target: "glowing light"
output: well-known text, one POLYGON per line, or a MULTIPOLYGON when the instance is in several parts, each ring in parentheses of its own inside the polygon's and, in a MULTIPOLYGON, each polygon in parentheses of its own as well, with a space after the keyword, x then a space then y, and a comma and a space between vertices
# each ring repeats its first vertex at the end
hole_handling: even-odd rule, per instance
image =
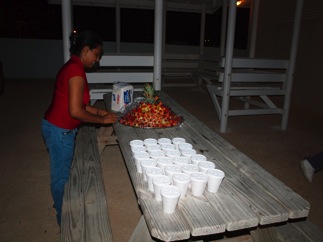
POLYGON ((237 6, 241 5, 241 4, 243 1, 242 0, 238 0, 236 3, 237 6))

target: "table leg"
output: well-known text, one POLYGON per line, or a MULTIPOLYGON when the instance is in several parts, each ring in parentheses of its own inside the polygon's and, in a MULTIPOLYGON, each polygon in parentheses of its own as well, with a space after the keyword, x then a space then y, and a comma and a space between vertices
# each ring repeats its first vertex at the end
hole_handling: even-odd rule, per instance
POLYGON ((98 147, 99 151, 99 155, 101 155, 106 145, 117 145, 118 143, 112 126, 101 126, 99 130, 97 136, 98 147))

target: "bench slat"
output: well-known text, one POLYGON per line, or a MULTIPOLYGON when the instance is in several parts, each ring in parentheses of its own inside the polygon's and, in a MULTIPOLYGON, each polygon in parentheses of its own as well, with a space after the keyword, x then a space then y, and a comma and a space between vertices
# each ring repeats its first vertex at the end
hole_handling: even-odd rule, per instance
MULTIPOLYGON (((166 53, 163 57, 162 70, 162 74, 163 78, 174 79, 179 78, 192 78, 192 74, 191 76, 192 71, 197 71, 199 67, 200 58, 200 54, 176 54, 166 53)), ((196 86, 196 84, 194 83, 180 83, 176 84, 170 83, 172 84, 166 84, 165 79, 162 81, 164 81, 163 85, 166 86, 196 86)))
POLYGON ((311 241, 316 242, 323 241, 323 231, 317 226, 311 222, 307 220, 306 221, 292 222, 279 226, 272 228, 276 231, 278 240, 283 242, 292 241, 311 241))
POLYGON ((117 72, 113 73, 89 73, 87 74, 87 78, 89 83, 110 83, 119 82, 138 83, 151 83, 153 80, 153 73, 141 72, 143 73, 137 72, 117 72))
MULTIPOLYGON (((279 69, 287 69, 288 67, 289 61, 287 60, 271 59, 251 58, 233 58, 232 61, 232 68, 260 68, 279 69)), ((219 63, 220 67, 224 68, 225 66, 225 58, 222 58, 219 63)))
MULTIPOLYGON (((282 83, 286 81, 287 75, 286 73, 276 73, 272 72, 268 73, 258 73, 250 71, 249 73, 245 72, 241 72, 233 71, 231 75, 231 82, 252 82, 263 83, 265 82, 269 84, 267 85, 271 85, 269 83, 281 82, 282 83)), ((218 80, 219 82, 223 82, 225 77, 224 73, 220 72, 219 74, 218 72, 218 80)))
POLYGON ((109 67, 118 66, 144 66, 142 67, 149 66, 153 66, 154 59, 153 56, 135 55, 103 55, 100 61, 100 66, 111 66, 109 67))
POLYGON ((323 242, 323 230, 319 228, 319 227, 308 220, 304 221, 291 221, 284 224, 276 225, 278 226, 267 228, 258 228, 252 231, 251 230, 251 235, 254 241, 258 241, 275 242, 277 241, 282 242, 303 241, 310 242, 323 242))
POLYGON ((108 211, 99 158, 95 128, 85 126, 80 129, 76 139, 76 144, 69 182, 65 186, 62 217, 61 233, 61 241, 75 241, 79 242, 86 241, 113 241, 112 236, 112 232, 108 216, 108 211))
POLYGON ((186 69, 184 68, 191 69, 197 69, 199 66, 197 62, 193 63, 195 62, 189 62, 185 61, 181 62, 173 61, 171 62, 166 62, 163 64, 163 68, 164 68, 168 69, 167 68, 171 69, 176 68, 174 69, 179 68, 186 69))
POLYGON ((200 60, 200 55, 198 54, 177 54, 169 53, 165 53, 163 59, 166 60, 200 60))

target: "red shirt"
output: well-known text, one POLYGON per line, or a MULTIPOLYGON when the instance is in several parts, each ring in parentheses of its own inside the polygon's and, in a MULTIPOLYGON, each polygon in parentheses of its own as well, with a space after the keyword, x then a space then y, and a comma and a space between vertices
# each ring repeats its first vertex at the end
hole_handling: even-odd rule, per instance
POLYGON ((49 108, 45 114, 45 119, 51 123, 61 128, 72 130, 71 129, 77 128, 82 121, 72 118, 69 113, 68 96, 68 82, 70 78, 77 76, 83 77, 85 81, 84 85, 83 104, 84 108, 88 104, 90 100, 89 89, 84 68, 84 67, 79 57, 74 54, 67 63, 65 63, 59 72, 56 79, 55 88, 53 99, 51 104, 49 108))

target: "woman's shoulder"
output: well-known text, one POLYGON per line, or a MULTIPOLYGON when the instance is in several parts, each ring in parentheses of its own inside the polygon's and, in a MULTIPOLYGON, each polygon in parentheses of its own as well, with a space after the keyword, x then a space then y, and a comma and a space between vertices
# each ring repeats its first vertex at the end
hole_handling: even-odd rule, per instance
POLYGON ((66 73, 72 75, 85 75, 85 71, 83 66, 79 58, 78 57, 72 56, 69 61, 65 64, 63 69, 65 72, 66 73))
POLYGON ((86 78, 86 76, 85 71, 83 66, 76 62, 71 59, 69 61, 65 63, 58 73, 57 76, 57 80, 60 84, 62 82, 64 83, 72 77, 81 76, 84 78, 86 78))

